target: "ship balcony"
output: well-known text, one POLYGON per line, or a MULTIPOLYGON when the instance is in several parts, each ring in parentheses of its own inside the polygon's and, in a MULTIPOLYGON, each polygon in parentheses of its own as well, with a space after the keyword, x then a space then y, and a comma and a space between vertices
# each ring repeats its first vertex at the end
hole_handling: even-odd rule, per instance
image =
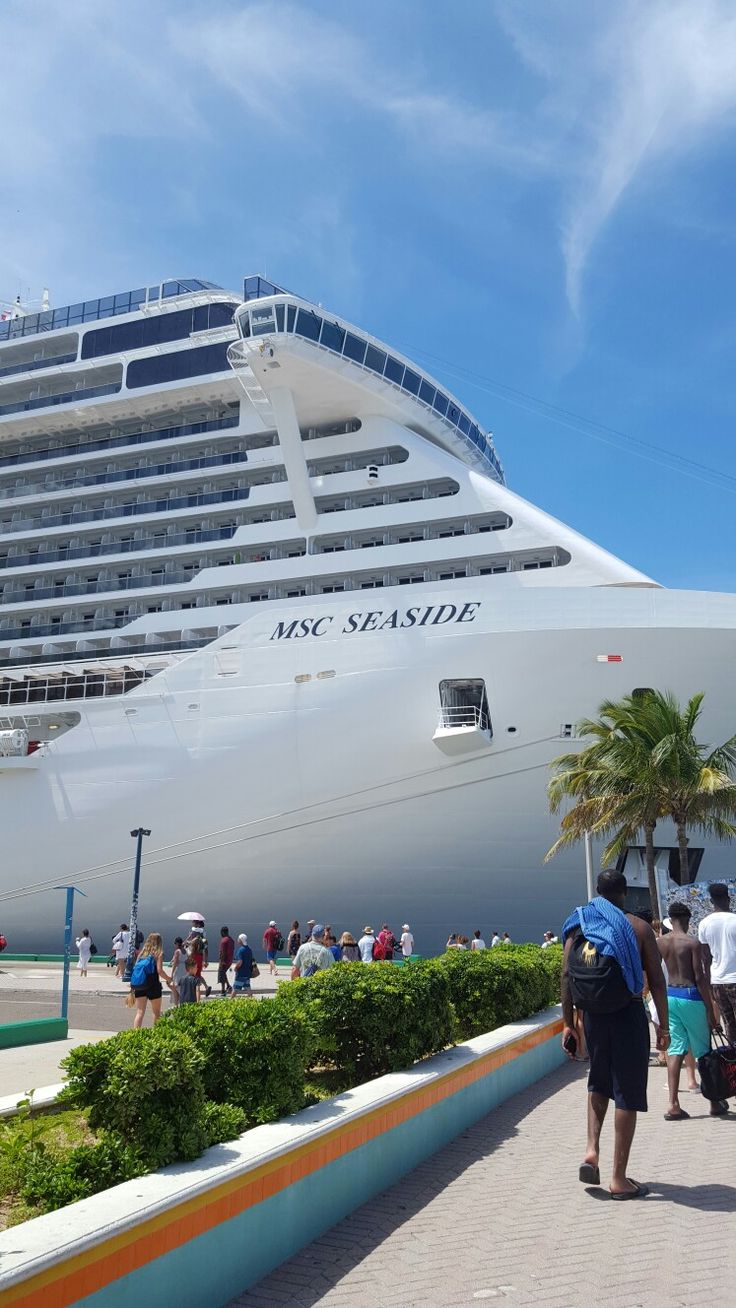
POLYGON ((51 379, 33 377, 23 382, 11 383, 3 386, 1 391, 0 416, 17 415, 36 410, 70 404, 75 405, 83 401, 121 391, 123 372, 122 363, 103 367, 90 366, 83 372, 67 372, 51 379))
POLYGON ((441 708, 433 739, 435 744, 446 753, 451 754, 463 753, 485 748, 491 744, 493 738, 490 718, 482 707, 470 705, 445 706, 441 708))

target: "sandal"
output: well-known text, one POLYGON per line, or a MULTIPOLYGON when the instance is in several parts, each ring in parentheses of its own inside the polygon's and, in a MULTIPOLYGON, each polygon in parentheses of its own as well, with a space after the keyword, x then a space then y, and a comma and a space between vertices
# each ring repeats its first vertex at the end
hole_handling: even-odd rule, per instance
POLYGON ((635 1181, 631 1178, 626 1178, 634 1188, 633 1190, 620 1192, 609 1192, 612 1200, 619 1201, 625 1201, 642 1198, 646 1197, 649 1193, 649 1189, 644 1185, 635 1181))
POLYGON ((690 1114, 681 1109, 679 1113, 672 1113, 668 1112, 664 1114, 664 1120, 672 1122, 684 1120, 690 1120, 690 1114))
POLYGON ((584 1162, 579 1169, 579 1180, 583 1183, 589 1185, 600 1185, 600 1174, 599 1167, 588 1162, 584 1162))

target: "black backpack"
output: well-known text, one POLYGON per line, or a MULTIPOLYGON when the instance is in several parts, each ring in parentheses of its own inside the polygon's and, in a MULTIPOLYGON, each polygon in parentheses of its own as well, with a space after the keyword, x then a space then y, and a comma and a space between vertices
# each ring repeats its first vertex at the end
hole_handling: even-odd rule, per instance
POLYGON ((568 977, 570 992, 574 1006, 584 1012, 595 1014, 607 1014, 622 1010, 632 1000, 632 994, 627 985, 619 962, 613 957, 601 954, 593 943, 586 939, 579 927, 568 959, 568 977))

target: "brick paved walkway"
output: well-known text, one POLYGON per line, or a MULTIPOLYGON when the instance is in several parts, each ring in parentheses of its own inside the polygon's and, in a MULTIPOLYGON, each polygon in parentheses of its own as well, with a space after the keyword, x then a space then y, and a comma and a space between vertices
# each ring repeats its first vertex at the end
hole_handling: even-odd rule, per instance
MULTIPOLYGON (((650 1113, 640 1121, 629 1172, 652 1187, 648 1199, 626 1204, 612 1204, 605 1189, 587 1189, 576 1180, 584 1145, 585 1069, 572 1064, 542 1080, 515 1101, 501 1107, 394 1186, 370 1201, 255 1287, 232 1302, 231 1308, 275 1308, 279 1305, 334 1308, 410 1308, 499 1300, 507 1304, 570 1308, 731 1308, 736 1302, 736 1111, 728 1119, 710 1120, 701 1096, 683 1093, 681 1101, 693 1120, 675 1124, 665 1123, 666 1090, 664 1070, 650 1072, 650 1113)), ((611 1130, 604 1130, 602 1179, 610 1162, 611 1130)), ((329 1184, 329 1174, 316 1178, 312 1201, 318 1205, 321 1187, 329 1184)))

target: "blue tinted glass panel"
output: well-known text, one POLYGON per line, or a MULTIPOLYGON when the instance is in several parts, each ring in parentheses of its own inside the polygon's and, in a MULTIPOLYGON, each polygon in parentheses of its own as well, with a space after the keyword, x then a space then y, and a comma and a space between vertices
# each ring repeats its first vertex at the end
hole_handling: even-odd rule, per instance
POLYGON ((38 326, 39 330, 50 330, 53 326, 53 312, 48 312, 38 315, 38 326))
POLYGON ((362 364, 364 360, 366 349, 366 342, 349 332, 346 335, 345 343, 343 352, 344 356, 362 364))
POLYGON ((450 402, 448 402, 447 417, 452 423, 457 424, 460 416, 460 412, 457 406, 450 402))
POLYGON ((433 404, 435 392, 435 388, 426 381, 422 380, 420 385, 419 396, 426 404, 430 406, 433 404))
POLYGON ((162 291, 162 298, 166 298, 180 294, 180 285, 178 281, 168 281, 163 284, 162 291))
POLYGON ((458 426, 465 435, 468 435, 470 430, 470 421, 466 414, 461 413, 458 426))
POLYGON ((99 301, 99 310, 101 314, 110 313, 114 307, 114 296, 109 296, 107 297, 101 297, 99 301))
POLYGON ((404 375, 403 389, 408 391, 415 395, 419 393, 420 377, 410 369, 406 367, 404 375))
POLYGON ((382 375, 385 367, 387 357, 386 353, 369 344, 366 349, 365 364, 367 367, 382 375))
POLYGON ((404 364, 395 359, 391 356, 388 356, 384 372, 384 376, 389 380, 400 386, 402 382, 405 369, 404 364))
POLYGON ((318 341, 322 323, 322 319, 316 314, 311 311, 299 309, 297 319, 297 333, 313 341, 318 341))
POLYGON ((296 308, 292 305, 287 305, 287 331, 291 332, 293 331, 296 318, 296 308))
POLYGON ((345 336, 345 331, 335 323, 328 320, 324 320, 320 340, 322 345, 338 353, 342 352, 345 336))
POLYGON ((285 317, 283 305, 277 305, 275 309, 276 322, 278 331, 283 332, 284 328, 284 321, 285 317))
POLYGON ((134 307, 139 305, 144 302, 145 302, 146 294, 145 288, 140 288, 130 293, 130 298, 131 306, 134 307))
POLYGON ((192 348, 168 354, 133 361, 127 367, 127 387, 132 388, 154 385, 169 381, 174 381, 197 375, 228 371, 227 354, 228 344, 225 342, 212 345, 192 348))

